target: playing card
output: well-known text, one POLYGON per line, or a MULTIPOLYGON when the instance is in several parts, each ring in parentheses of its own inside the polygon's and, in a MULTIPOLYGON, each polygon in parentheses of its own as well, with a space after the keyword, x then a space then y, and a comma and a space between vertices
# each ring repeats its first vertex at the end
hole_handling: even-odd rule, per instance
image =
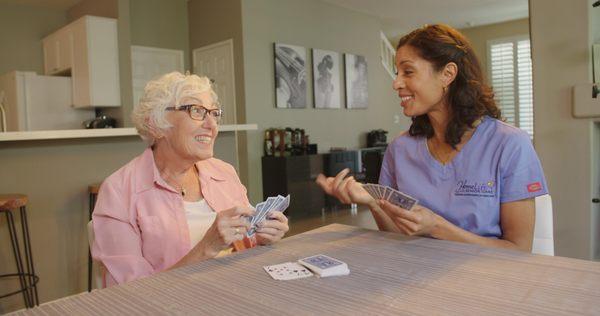
MULTIPOLYGON (((250 223, 252 224, 256 224, 263 216, 265 214, 271 209, 273 205, 279 199, 276 197, 269 197, 267 200, 259 204, 263 204, 263 206, 260 210, 255 216, 254 221, 250 223)), ((258 205, 257 206, 258 209, 258 205)))
POLYGON ((384 198, 385 192, 385 186, 379 185, 377 185, 377 188, 379 192, 379 198, 382 199, 384 198))
POLYGON ((411 210, 414 205, 417 204, 418 201, 412 197, 396 190, 394 190, 391 195, 389 199, 386 199, 391 203, 397 205, 407 210, 411 210))
POLYGON ((365 188, 365 189, 371 196, 376 197, 376 193, 374 189, 374 186, 371 184, 366 184, 362 186, 365 188))
POLYGON ((389 187, 384 187, 386 188, 386 192, 383 198, 384 199, 389 201, 390 198, 393 193, 397 191, 395 190, 394 189, 389 187))
POLYGON ((255 213, 250 219, 250 223, 252 224, 263 211, 264 205, 265 207, 265 202, 260 202, 262 203, 258 203, 255 208, 256 212, 255 213))
POLYGON ((313 273, 303 266, 297 263, 293 262, 288 262, 280 264, 267 266, 263 267, 266 272, 275 280, 291 280, 309 277, 313 275, 313 273))
POLYGON ((289 207, 290 201, 290 195, 288 194, 283 200, 281 205, 280 206, 276 211, 283 212, 289 207))

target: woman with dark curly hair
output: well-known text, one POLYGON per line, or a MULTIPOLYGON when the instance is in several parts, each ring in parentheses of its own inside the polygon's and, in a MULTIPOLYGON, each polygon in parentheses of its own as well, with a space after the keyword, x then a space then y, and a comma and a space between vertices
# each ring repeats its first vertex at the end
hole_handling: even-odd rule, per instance
POLYGON ((413 31, 399 40, 396 56, 397 77, 392 85, 400 97, 404 114, 413 118, 409 130, 398 137, 388 146, 383 163, 379 182, 415 197, 420 202, 409 211, 383 200, 375 200, 351 177, 345 178, 349 170, 344 170, 333 179, 320 175, 317 181, 327 193, 335 196, 345 203, 356 203, 368 205, 380 229, 461 242, 531 251, 535 218, 534 197, 547 194, 547 187, 541 165, 527 133, 500 120, 500 111, 494 102, 492 89, 485 84, 479 62, 468 40, 455 29, 445 25, 430 25, 413 31))

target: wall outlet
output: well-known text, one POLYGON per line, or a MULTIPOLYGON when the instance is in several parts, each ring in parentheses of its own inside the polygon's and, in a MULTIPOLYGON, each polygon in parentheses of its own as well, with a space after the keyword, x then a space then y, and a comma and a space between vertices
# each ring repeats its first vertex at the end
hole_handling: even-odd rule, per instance
POLYGON ((394 122, 394 124, 399 124, 400 122, 400 116, 397 114, 393 116, 394 122))

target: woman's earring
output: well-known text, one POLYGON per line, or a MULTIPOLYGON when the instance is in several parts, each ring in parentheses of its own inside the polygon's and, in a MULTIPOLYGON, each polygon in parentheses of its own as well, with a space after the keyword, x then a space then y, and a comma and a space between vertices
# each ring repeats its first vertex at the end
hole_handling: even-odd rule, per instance
POLYGON ((447 90, 447 88, 445 85, 443 88, 443 94, 446 94, 447 90))

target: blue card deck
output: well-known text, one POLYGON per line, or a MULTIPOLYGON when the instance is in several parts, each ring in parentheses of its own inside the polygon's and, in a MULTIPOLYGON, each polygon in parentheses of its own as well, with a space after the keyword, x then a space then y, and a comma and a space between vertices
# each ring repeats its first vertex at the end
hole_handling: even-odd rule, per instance
POLYGON ((279 212, 283 212, 289 207, 290 199, 290 194, 285 197, 279 195, 276 197, 270 197, 265 201, 257 204, 255 209, 256 209, 255 215, 250 217, 249 219, 251 226, 250 230, 248 231, 247 236, 250 237, 254 235, 257 229, 257 225, 263 222, 271 211, 279 212))
POLYGON ((350 272, 346 263, 331 257, 324 255, 321 254, 317 255, 308 257, 298 260, 298 264, 299 263, 304 266, 310 270, 314 273, 321 277, 335 276, 344 275, 348 275, 350 272))
POLYGON ((390 187, 377 184, 372 184, 364 184, 363 187, 373 198, 378 199, 383 199, 388 201, 407 210, 411 210, 413 206, 417 204, 418 200, 404 193, 394 189, 390 187))

